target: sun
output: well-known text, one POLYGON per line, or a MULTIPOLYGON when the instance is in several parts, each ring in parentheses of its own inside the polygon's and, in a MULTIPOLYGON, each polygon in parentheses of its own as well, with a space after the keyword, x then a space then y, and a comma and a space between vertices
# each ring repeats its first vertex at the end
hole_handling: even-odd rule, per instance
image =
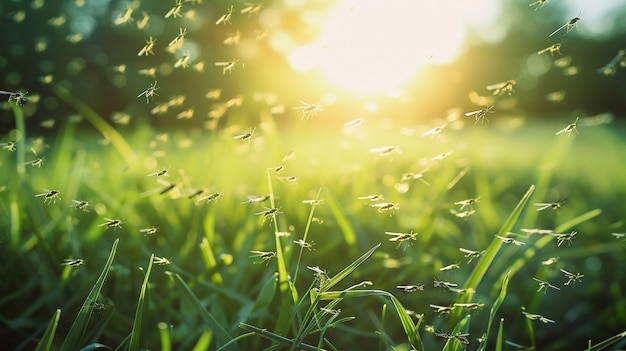
POLYGON ((330 83, 336 87, 352 93, 383 93, 400 87, 416 76, 420 69, 426 64, 449 62, 455 57, 464 38, 464 21, 460 19, 462 15, 451 6, 450 1, 398 0, 362 0, 358 1, 344 1, 326 11, 318 40, 311 44, 297 48, 290 53, 288 59, 294 69, 304 71, 315 69, 330 83))

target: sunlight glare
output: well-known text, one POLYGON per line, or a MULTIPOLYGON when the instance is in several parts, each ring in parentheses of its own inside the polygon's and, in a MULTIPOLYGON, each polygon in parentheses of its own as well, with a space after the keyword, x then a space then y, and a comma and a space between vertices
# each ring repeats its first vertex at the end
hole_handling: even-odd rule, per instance
POLYGON ((453 1, 361 0, 363 1, 343 1, 329 10, 323 20, 320 36, 316 42, 291 50, 288 59, 294 70, 303 71, 318 69, 322 76, 336 87, 355 93, 384 93, 391 89, 399 87, 414 77, 422 66, 431 63, 446 63, 454 59, 464 38, 465 30, 461 12, 453 6, 453 1))

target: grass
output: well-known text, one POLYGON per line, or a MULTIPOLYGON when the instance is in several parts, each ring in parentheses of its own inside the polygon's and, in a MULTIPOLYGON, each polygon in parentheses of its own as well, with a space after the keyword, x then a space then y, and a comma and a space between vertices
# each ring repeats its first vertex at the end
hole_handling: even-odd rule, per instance
MULTIPOLYGON (((20 106, 13 106, 20 137, 17 151, 0 153, 0 165, 9 176, 0 195, 0 208, 4 215, 2 311, 2 339, 11 341, 14 349, 64 350, 91 349, 263 349, 344 350, 365 348, 419 350, 507 349, 507 342, 544 349, 589 344, 588 350, 599 350, 623 342, 624 304, 621 294, 619 269, 624 242, 609 233, 624 231, 617 200, 626 190, 618 172, 604 171, 602 180, 614 186, 605 190, 593 159, 573 163, 595 146, 585 138, 602 137, 610 147, 621 148, 625 142, 599 127, 569 138, 529 125, 513 133, 482 127, 464 129, 435 140, 398 135, 394 128, 362 140, 330 131, 324 138, 306 133, 297 144, 271 124, 248 143, 232 139, 223 131, 196 138, 190 133, 179 133, 158 145, 157 133, 142 123, 118 134, 109 146, 92 142, 93 136, 78 135, 76 126, 67 122, 54 137, 45 137, 45 163, 40 167, 25 166, 25 150, 39 143, 21 121, 20 106), (451 158, 428 162, 427 185, 415 180, 405 188, 397 186, 403 173, 422 171, 421 159, 444 151, 454 150, 451 158), (552 235, 521 237, 523 228, 553 229, 556 233, 579 231, 573 242, 558 246, 552 235), (383 144, 393 139, 406 152, 383 159, 367 151, 383 144), (392 212, 380 211, 358 197, 377 193, 400 208, 392 212), (473 216, 456 218, 454 202, 479 195, 473 216), (536 211, 530 203, 550 201, 565 192, 568 198, 559 211, 536 211), (200 203, 184 196, 188 188, 220 193, 217 199, 200 203), (419 233, 413 244, 390 242, 384 231, 419 233), (585 274, 576 287, 562 285, 558 268, 585 274), (561 284, 561 291, 537 292, 533 276, 561 284), (159 178, 175 185, 169 192, 150 175, 165 166, 171 176, 159 178), (43 189, 60 189, 60 199, 47 203, 35 195, 43 189), (519 307, 557 321, 546 325, 525 318, 519 307), (296 158, 285 163, 281 174, 272 170, 291 149, 296 151, 296 158), (444 292, 432 284, 435 277, 458 285, 444 292), (485 252, 469 263, 459 247, 485 252), (429 304, 452 305, 449 315, 439 316, 429 304), (405 293, 396 285, 423 284, 423 291, 405 293), (62 265, 64 258, 84 258, 86 264, 75 267, 62 265), (264 202, 246 204, 247 195, 269 195, 264 202), (88 211, 77 209, 71 199, 89 200, 88 211), (522 246, 505 243, 493 235, 523 240, 522 246), (105 227, 105 218, 121 220, 121 227, 105 227), (155 158, 149 145, 156 142, 163 157, 155 158), (439 269, 457 261, 460 268, 450 272, 439 269), (124 156, 123 148, 131 148, 137 163, 124 156), (469 346, 452 336, 468 333, 469 346), (267 261, 254 256, 251 251, 268 252, 267 261), (549 267, 541 262, 558 255, 557 263, 549 267), (143 234, 141 228, 157 227, 155 234, 143 234), (475 302, 478 310, 454 306, 475 302), (590 191, 608 202, 589 199, 590 191), (184 139, 192 142, 190 147, 180 147, 184 139), (281 177, 297 176, 295 184, 281 177), (593 305, 604 300, 617 304, 593 305), (541 133, 528 140, 523 135, 541 133), (579 321, 600 320, 592 325, 579 321), (450 187, 459 174, 466 174, 450 187)), ((105 120, 93 117, 87 121, 106 135, 105 120)), ((624 157, 616 152, 607 163, 618 165, 624 157)))

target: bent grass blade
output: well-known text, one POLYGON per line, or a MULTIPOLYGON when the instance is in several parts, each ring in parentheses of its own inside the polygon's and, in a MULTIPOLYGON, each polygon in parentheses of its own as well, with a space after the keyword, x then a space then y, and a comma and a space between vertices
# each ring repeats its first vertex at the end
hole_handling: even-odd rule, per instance
POLYGON ((71 351, 79 349, 82 344, 85 333, 92 313, 94 309, 94 304, 97 300, 115 256, 119 240, 119 238, 115 240, 108 259, 100 275, 83 304, 66 337, 60 349, 62 351, 71 351))

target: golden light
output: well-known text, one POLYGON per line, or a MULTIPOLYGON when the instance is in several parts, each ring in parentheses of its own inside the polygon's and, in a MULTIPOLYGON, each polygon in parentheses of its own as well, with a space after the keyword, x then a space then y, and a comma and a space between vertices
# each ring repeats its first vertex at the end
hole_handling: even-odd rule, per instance
POLYGON ((298 71, 307 71, 315 69, 329 82, 338 88, 355 93, 383 93, 403 85, 416 76, 422 66, 431 63, 445 63, 454 59, 464 38, 466 23, 463 19, 462 9, 454 1, 370 0, 344 1, 329 9, 323 19, 319 38, 314 43, 291 50, 288 58, 291 66, 298 71))

